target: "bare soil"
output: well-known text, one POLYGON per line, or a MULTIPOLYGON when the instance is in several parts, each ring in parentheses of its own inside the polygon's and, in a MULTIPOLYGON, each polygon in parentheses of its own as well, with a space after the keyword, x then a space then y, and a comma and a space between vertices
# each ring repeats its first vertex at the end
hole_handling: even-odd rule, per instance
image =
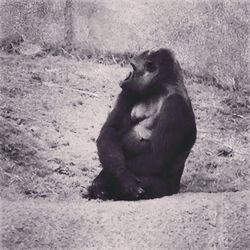
MULTIPOLYGON (((54 204, 54 213, 61 213, 61 204, 56 206, 57 202, 81 202, 86 193, 86 189, 101 169, 97 154, 95 141, 102 125, 111 109, 120 90, 118 82, 123 79, 129 70, 128 66, 120 65, 114 60, 110 62, 94 60, 86 60, 48 55, 39 57, 26 55, 8 55, 1 52, 0 57, 0 181, 1 198, 4 202, 4 213, 7 219, 4 223, 6 232, 3 236, 3 244, 6 249, 56 249, 54 244, 39 247, 39 242, 35 245, 26 239, 32 225, 25 226, 24 217, 31 218, 25 212, 28 205, 30 213, 37 211, 42 211, 43 204, 54 204), (13 241, 18 230, 23 232, 17 241, 13 241), (19 229, 11 227, 11 225, 19 225, 19 229), (36 199, 39 204, 36 208, 36 199), (7 205, 12 209, 7 209, 7 205)), ((225 89, 210 78, 185 73, 186 85, 192 101, 197 121, 198 131, 197 141, 187 161, 182 180, 181 193, 187 193, 189 201, 195 200, 198 191, 203 199, 220 196, 210 196, 205 193, 214 193, 246 191, 250 189, 249 169, 250 165, 250 135, 249 131, 250 117, 250 107, 249 92, 243 89, 237 90, 225 89)), ((118 211, 122 212, 122 208, 126 203, 114 202, 114 206, 119 206, 118 211)), ((172 214, 178 222, 182 215, 175 214, 173 206, 172 214)), ((143 207, 144 202, 138 202, 137 210, 143 207)), ((58 249, 69 249, 67 243, 64 248, 62 244, 58 249)), ((183 198, 182 194, 176 196, 177 201, 183 198)), ((82 249, 78 244, 71 249, 82 249)), ((78 209, 82 209, 85 205, 81 203, 78 209)), ((245 196, 245 202, 249 202, 249 197, 245 196)), ((37 222, 41 226, 40 231, 44 222, 37 222)), ((167 197, 168 201, 170 203, 172 198, 167 197)))

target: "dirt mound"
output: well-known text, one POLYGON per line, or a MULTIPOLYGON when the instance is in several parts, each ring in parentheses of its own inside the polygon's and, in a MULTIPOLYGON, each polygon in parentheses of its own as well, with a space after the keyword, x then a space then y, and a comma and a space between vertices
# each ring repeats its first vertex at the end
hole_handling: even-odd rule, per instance
POLYGON ((84 200, 72 202, 49 202, 38 200, 3 202, 3 221, 2 225, 3 233, 2 237, 3 249, 92 249, 181 249, 248 249, 250 242, 248 237, 249 225, 249 202, 250 192, 244 192, 222 194, 186 193, 154 200, 135 202, 101 202, 84 200))

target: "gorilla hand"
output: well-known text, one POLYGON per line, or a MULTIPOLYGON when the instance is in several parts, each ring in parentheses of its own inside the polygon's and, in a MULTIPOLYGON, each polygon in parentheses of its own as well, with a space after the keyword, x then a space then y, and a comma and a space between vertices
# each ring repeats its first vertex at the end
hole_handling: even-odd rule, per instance
POLYGON ((135 200, 139 199, 141 195, 145 192, 143 188, 139 185, 139 179, 138 179, 131 173, 127 170, 121 175, 119 182, 120 180, 120 186, 122 194, 129 200, 135 200))

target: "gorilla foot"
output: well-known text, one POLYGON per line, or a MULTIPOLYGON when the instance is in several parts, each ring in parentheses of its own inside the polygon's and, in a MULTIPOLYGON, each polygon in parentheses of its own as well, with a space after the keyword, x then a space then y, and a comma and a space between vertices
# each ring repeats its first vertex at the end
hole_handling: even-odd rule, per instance
POLYGON ((105 189, 95 185, 93 185, 88 188, 88 197, 89 201, 91 199, 98 199, 105 200, 110 199, 110 196, 107 190, 105 190, 105 189))

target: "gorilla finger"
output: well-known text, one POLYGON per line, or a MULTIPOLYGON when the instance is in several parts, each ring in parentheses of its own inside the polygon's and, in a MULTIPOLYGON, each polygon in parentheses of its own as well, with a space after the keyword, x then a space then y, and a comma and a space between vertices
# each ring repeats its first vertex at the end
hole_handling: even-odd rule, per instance
POLYGON ((135 192, 134 194, 135 198, 139 198, 141 195, 145 193, 145 190, 140 187, 138 187, 135 192))
POLYGON ((142 188, 140 186, 137 190, 137 191, 140 195, 144 193, 146 191, 142 188))

